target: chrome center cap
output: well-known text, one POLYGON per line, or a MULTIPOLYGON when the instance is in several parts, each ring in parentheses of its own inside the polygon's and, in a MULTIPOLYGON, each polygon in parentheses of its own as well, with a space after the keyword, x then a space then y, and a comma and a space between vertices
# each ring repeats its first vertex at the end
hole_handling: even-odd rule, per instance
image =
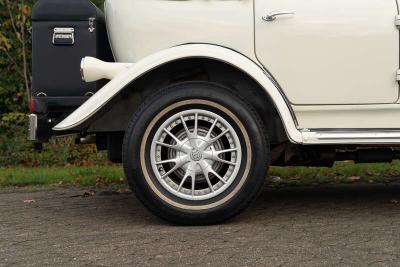
POLYGON ((190 154, 190 158, 194 161, 198 162, 199 161, 203 158, 202 152, 198 149, 197 148, 193 148, 190 154))

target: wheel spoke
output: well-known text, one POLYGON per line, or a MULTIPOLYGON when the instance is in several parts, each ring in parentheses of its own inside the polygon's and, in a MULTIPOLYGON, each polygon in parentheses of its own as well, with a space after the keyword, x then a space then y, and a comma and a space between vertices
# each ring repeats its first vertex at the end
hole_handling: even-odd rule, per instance
POLYGON ((192 181, 192 185, 191 192, 192 196, 194 196, 195 190, 195 186, 196 178, 194 174, 192 177, 191 175, 192 181))
POLYGON ((187 178, 191 175, 186 174, 185 175, 182 180, 177 190, 175 191, 180 192, 181 188, 182 190, 183 184, 186 182, 187 178))
POLYGON ((182 115, 180 118, 181 120, 185 130, 187 136, 189 140, 189 142, 192 148, 198 147, 197 146, 196 141, 198 130, 198 115, 196 112, 195 117, 195 128, 193 132, 190 132, 190 131, 182 115))
POLYGON ((212 184, 211 183, 209 176, 205 176, 206 180, 211 191, 214 192, 214 189, 212 184))
POLYGON ((226 184, 226 181, 216 172, 211 168, 211 167, 210 165, 210 171, 209 172, 215 176, 221 181, 225 184, 226 184))
POLYGON ((226 160, 219 158, 221 157, 215 156, 211 158, 212 160, 220 162, 226 164, 234 166, 238 165, 234 162, 233 162, 226 160))
POLYGON ((211 139, 207 139, 206 137, 206 142, 201 145, 200 149, 204 151, 205 150, 225 135, 231 130, 227 129, 224 131, 216 137, 211 139))
MULTIPOLYGON (((206 161, 202 160, 199 164, 207 181, 209 184, 210 188, 212 188, 212 187, 211 183, 209 179, 209 175, 210 173, 217 177, 217 178, 225 184, 226 184, 226 182, 218 173, 213 170, 211 165, 209 165, 206 161)), ((213 189, 212 190, 213 192, 213 189)))
POLYGON ((168 172, 161 176, 163 177, 160 178, 164 179, 170 175, 172 173, 181 167, 186 163, 190 161, 188 156, 183 156, 185 157, 177 158, 175 162, 175 166, 168 171, 168 172))
POLYGON ((211 135, 213 130, 215 127, 218 121, 218 118, 216 118, 213 123, 208 132, 206 136, 206 140, 210 140, 211 139, 211 135))
POLYGON ((210 140, 210 145, 212 144, 228 133, 228 132, 231 130, 227 129, 226 130, 221 133, 221 134, 214 138, 210 140))
POLYGON ((196 113, 195 116, 195 122, 194 131, 193 135, 196 137, 198 137, 198 113, 196 113))
POLYGON ((157 141, 156 140, 156 144, 169 148, 177 150, 180 150, 180 147, 176 145, 167 144, 157 141))
MULTIPOLYGON (((203 156, 205 159, 209 159, 215 161, 216 161, 227 164, 234 166, 238 165, 237 164, 237 163, 226 160, 223 159, 218 156, 221 154, 226 153, 228 152, 225 152, 215 151, 213 147, 211 150, 212 151, 205 151, 203 155, 203 156)), ((232 151, 230 150, 236 151, 233 149, 225 150, 226 151, 232 151)))
POLYGON ((191 138, 192 134, 189 130, 183 116, 180 117, 185 130, 186 134, 189 140, 191 138))
POLYGON ((233 149, 220 150, 216 151, 218 150, 214 150, 215 154, 216 152, 217 154, 218 155, 226 153, 235 152, 239 150, 236 148, 231 148, 233 149))
POLYGON ((173 149, 179 151, 183 152, 187 154, 190 153, 191 149, 185 145, 180 145, 182 146, 177 145, 173 145, 164 143, 158 141, 154 142, 158 145, 173 149))
POLYGON ((178 191, 179 193, 182 188, 188 177, 195 176, 195 170, 196 164, 194 163, 190 163, 182 180, 177 190, 177 193, 178 191))
POLYGON ((177 161, 176 157, 175 159, 170 159, 157 162, 155 163, 158 164, 163 164, 172 163, 176 163, 177 161))
POLYGON ((188 146, 169 131, 167 129, 163 129, 164 131, 174 139, 177 144, 176 145, 168 144, 157 141, 156 140, 156 144, 173 149, 180 151, 181 151, 187 154, 191 152, 192 148, 191 148, 188 146))
POLYGON ((173 134, 168 130, 165 128, 163 130, 174 139, 177 144, 177 145, 181 145, 182 143, 182 141, 180 140, 173 134))
POLYGON ((201 161, 200 164, 201 170, 202 168, 203 175, 204 175, 209 187, 212 192, 214 192, 214 189, 210 180, 209 175, 209 170, 208 172, 209 165, 207 165, 207 163, 203 161, 201 161))

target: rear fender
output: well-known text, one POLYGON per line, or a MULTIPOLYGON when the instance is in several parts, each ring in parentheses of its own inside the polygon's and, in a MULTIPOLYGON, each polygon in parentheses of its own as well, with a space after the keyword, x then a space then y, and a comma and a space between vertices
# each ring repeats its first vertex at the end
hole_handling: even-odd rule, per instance
POLYGON ((181 59, 194 58, 207 58, 217 60, 233 66, 246 73, 262 86, 273 101, 279 113, 287 133, 289 139, 294 143, 303 143, 302 133, 297 129, 295 119, 288 102, 283 94, 271 77, 260 65, 241 54, 230 49, 214 45, 204 44, 187 44, 170 48, 159 52, 145 58, 127 68, 117 75, 86 102, 60 123, 54 127, 54 131, 63 131, 72 130, 96 115, 96 113, 130 84, 140 77, 154 69, 167 63, 181 59))

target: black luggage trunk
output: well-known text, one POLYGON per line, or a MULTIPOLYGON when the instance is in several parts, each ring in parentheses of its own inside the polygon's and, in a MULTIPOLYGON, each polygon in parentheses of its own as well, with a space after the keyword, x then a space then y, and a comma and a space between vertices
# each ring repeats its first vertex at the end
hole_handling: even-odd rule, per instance
POLYGON ((104 83, 100 82, 92 83, 86 83, 82 81, 80 71, 80 64, 82 57, 91 56, 107 61, 112 61, 112 57, 106 30, 104 15, 95 5, 88 0, 39 0, 34 6, 32 15, 33 27, 32 53, 33 61, 33 75, 32 94, 35 100, 36 112, 46 112, 52 109, 71 107, 80 105, 100 88, 104 83))

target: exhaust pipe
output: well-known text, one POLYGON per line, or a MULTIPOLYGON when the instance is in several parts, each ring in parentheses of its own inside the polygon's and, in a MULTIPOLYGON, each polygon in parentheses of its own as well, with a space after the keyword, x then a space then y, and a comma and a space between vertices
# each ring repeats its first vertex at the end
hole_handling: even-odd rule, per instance
POLYGON ((97 81, 101 79, 106 79, 111 80, 119 74, 123 72, 134 65, 133 63, 115 63, 105 62, 93 57, 86 57, 82 59, 80 73, 81 71, 82 80, 86 82, 92 82, 97 81))

